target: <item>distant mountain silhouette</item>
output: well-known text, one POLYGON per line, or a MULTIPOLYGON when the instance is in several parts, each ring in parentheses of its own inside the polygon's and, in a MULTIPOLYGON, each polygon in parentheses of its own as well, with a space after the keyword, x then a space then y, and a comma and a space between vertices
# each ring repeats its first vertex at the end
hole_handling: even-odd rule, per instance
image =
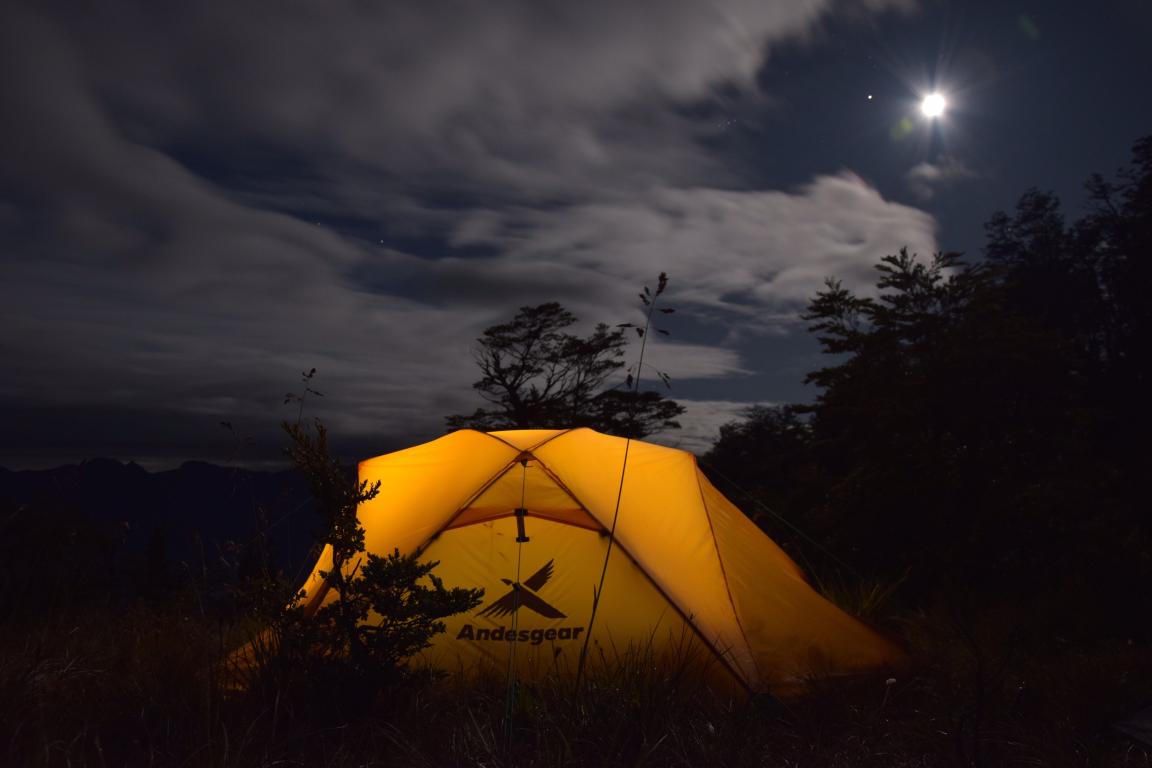
POLYGON ((263 530, 268 534, 269 548, 274 564, 290 577, 308 560, 308 555, 322 523, 315 511, 307 481, 293 470, 273 472, 224 467, 190 460, 174 470, 150 473, 138 465, 100 458, 52 469, 11 471, 0 467, 0 509, 5 515, 24 514, 50 523, 53 517, 83 522, 86 526, 113 533, 128 551, 139 553, 159 547, 173 560, 209 559, 218 547, 244 548, 263 530))

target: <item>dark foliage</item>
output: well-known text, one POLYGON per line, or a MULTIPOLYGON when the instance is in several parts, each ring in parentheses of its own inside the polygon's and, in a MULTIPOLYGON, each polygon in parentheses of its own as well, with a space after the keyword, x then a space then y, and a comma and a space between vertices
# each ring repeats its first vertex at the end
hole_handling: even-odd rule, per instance
POLYGON ((317 419, 311 429, 298 424, 283 424, 290 440, 287 452, 293 463, 309 481, 320 512, 325 520, 325 533, 322 538, 331 566, 319 573, 335 596, 312 613, 301 600, 292 600, 288 608, 276 611, 271 618, 276 640, 273 646, 275 666, 281 670, 286 665, 312 672, 318 663, 374 688, 385 680, 403 677, 403 663, 430 643, 446 627, 440 619, 469 610, 481 602, 483 589, 447 588, 433 572, 437 562, 420 562, 416 554, 401 555, 399 550, 385 556, 365 551, 365 532, 358 516, 359 505, 376 497, 380 484, 350 478, 328 449, 327 428, 317 419))
POLYGON ((556 302, 521 308, 511 321, 488 328, 478 340, 474 355, 482 376, 473 386, 492 407, 480 408, 469 415, 454 415, 447 418, 449 428, 473 428, 487 431, 503 429, 589 427, 611 434, 641 437, 663 429, 679 428, 676 419, 685 409, 656 392, 609 387, 606 382, 625 367, 624 357, 628 342, 625 327, 612 329, 600 323, 587 338, 566 332, 578 319, 556 302))
POLYGON ((231 696, 215 685, 215 663, 228 641, 214 620, 198 614, 192 594, 159 606, 119 610, 73 610, 31 627, 0 626, 0 764, 15 766, 299 766, 612 766, 802 766, 910 768, 924 766, 1149 766, 1152 750, 1109 727, 1145 704, 1152 673, 1149 654, 1123 642, 1088 651, 1062 645, 1024 659, 976 689, 975 662, 956 639, 947 620, 930 614, 907 625, 918 662, 897 677, 824 681, 802 699, 734 701, 684 684, 676 670, 661 669, 642 656, 624 659, 609 673, 592 677, 585 696, 575 696, 566 681, 519 687, 509 723, 505 680, 469 682, 409 680, 362 697, 358 713, 343 712, 359 683, 354 676, 337 692, 281 685, 259 695, 231 696))
MULTIPOLYGON (((893 580, 907 576, 904 599, 922 605, 942 600, 960 613, 975 605, 1012 605, 1021 635, 1099 638, 1152 636, 1152 616, 1130 608, 1145 601, 1152 578, 1152 531, 1141 481, 1150 473, 1148 381, 1152 336, 1148 292, 1152 287, 1152 138, 1136 144, 1133 163, 1114 184, 1095 176, 1089 183, 1094 208, 1069 227, 1054 196, 1033 189, 1022 196, 1015 212, 996 214, 989 223, 986 259, 972 265, 947 252, 923 260, 905 251, 881 259, 875 297, 859 296, 833 280, 813 299, 805 316, 831 362, 807 378, 820 392, 811 406, 754 410, 746 420, 726 427, 706 462, 814 536, 826 550, 870 575, 893 580)), ((795 538, 765 522, 775 536, 789 541, 795 538)))
POLYGON ((814 467, 811 451, 812 438, 810 425, 804 414, 795 406, 752 406, 744 413, 742 420, 723 425, 714 447, 701 461, 706 472, 710 472, 725 494, 747 507, 744 511, 754 519, 759 519, 769 511, 782 514, 811 507, 815 502, 811 495, 814 467))

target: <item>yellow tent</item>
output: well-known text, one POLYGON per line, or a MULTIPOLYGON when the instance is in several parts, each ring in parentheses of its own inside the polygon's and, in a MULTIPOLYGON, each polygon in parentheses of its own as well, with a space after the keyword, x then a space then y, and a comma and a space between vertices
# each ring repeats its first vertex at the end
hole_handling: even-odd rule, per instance
MULTIPOLYGON (((618 523, 599 608, 590 633, 590 664, 638 649, 662 658, 694 653, 712 660, 725 677, 752 691, 788 687, 812 675, 859 671, 898 661, 901 652, 866 626, 834 607, 810 587, 796 564, 708 481, 690 453, 635 440, 630 442, 583 428, 570 430, 458 431, 428 443, 368 460, 359 465, 360 480, 381 481, 380 494, 359 508, 367 552, 420 552, 421 559, 441 562, 435 572, 449 586, 485 588, 485 602, 471 613, 452 617, 425 656, 433 666, 450 670, 506 669, 512 656, 517 675, 527 677, 574 668, 589 629, 594 591, 599 584, 619 492, 618 523), (627 470, 620 482, 627 449, 627 470)), ((304 586, 311 607, 331 598, 319 572, 331 567, 331 551, 325 552, 304 586)))

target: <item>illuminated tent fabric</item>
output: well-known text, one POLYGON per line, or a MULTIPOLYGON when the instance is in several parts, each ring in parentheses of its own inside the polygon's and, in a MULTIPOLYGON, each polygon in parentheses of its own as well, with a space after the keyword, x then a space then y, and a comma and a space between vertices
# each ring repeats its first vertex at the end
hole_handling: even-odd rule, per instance
MULTIPOLYGON (((600 577, 617 498, 621 489, 617 529, 601 601, 591 634, 590 664, 638 650, 665 658, 701 652, 744 688, 759 690, 787 686, 812 675, 859 671, 897 661, 901 652, 873 631, 830 604, 810 587, 796 564, 708 481, 690 453, 634 440, 629 444, 626 475, 620 483, 627 441, 582 428, 570 430, 458 431, 428 443, 368 460, 359 465, 359 479, 381 483, 379 495, 359 508, 368 553, 419 552, 422 559, 440 561, 435 573, 449 586, 485 588, 484 603, 468 614, 448 618, 447 629, 425 653, 425 661, 446 670, 506 669, 511 654, 520 677, 574 669, 589 624, 593 593, 600 577), (517 542, 521 522, 527 541, 517 542), (519 608, 512 593, 518 584, 519 608)), ((319 573, 331 567, 331 552, 326 551, 304 586, 312 608, 331 598, 319 573)))

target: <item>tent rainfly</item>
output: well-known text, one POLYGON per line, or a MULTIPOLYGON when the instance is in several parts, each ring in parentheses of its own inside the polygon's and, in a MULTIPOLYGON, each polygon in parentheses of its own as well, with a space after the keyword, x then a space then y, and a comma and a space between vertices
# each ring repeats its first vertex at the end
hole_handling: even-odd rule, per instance
MULTIPOLYGON (((448 671, 505 670, 513 654, 518 677, 530 678, 574 668, 588 634, 590 666, 637 648, 669 660, 687 653, 710 660, 723 678, 750 691, 787 689, 812 676, 858 672, 899 662, 903 652, 866 626, 838 609, 813 590, 796 564, 708 481, 689 452, 630 440, 626 472, 621 480, 627 440, 582 428, 568 430, 458 431, 431 442, 364 461, 359 466, 360 480, 381 481, 380 493, 358 509, 369 553, 410 552, 440 563, 435 572, 448 586, 484 587, 485 601, 473 612, 452 617, 421 660, 448 671), (596 618, 590 623, 594 590, 599 585, 619 494, 618 522, 596 618)), ((305 598, 312 610, 333 597, 319 573, 331 567, 331 550, 325 550, 305 584, 305 598)))

